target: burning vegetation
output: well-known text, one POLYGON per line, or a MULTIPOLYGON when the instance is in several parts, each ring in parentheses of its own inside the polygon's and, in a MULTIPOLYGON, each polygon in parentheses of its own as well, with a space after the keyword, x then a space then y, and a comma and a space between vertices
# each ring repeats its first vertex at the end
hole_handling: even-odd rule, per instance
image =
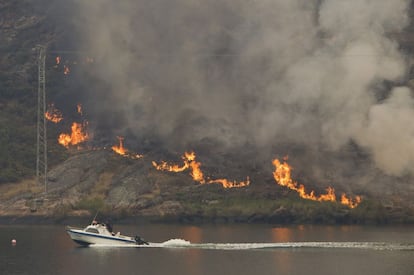
POLYGON ((55 109, 54 103, 52 103, 48 105, 48 108, 45 114, 45 118, 50 121, 54 123, 58 123, 63 120, 63 115, 61 111, 56 108, 55 109))
POLYGON ((76 65, 79 63, 85 64, 89 64, 94 63, 94 59, 90 57, 83 58, 85 59, 80 62, 76 61, 64 60, 66 61, 62 62, 62 57, 60 56, 56 56, 55 59, 55 63, 54 68, 58 69, 59 67, 59 71, 63 72, 64 75, 67 76, 71 73, 71 69, 72 65, 76 65))
MULTIPOLYGON (((88 124, 89 123, 85 120, 81 123, 73 122, 71 126, 71 133, 61 133, 58 138, 58 143, 67 148, 70 146, 77 145, 86 141, 89 140, 89 135, 86 129, 88 124)), ((49 104, 48 109, 45 114, 45 118, 49 121, 54 123, 58 123, 63 120, 63 116, 62 112, 55 107, 53 103, 49 104)), ((77 104, 77 111, 82 117, 82 108, 81 104, 77 104)), ((60 59, 57 59, 57 62, 60 62, 60 59)))
POLYGON ((123 142, 124 138, 122 137, 117 137, 119 141, 119 146, 115 145, 111 147, 114 152, 120 155, 121 155, 125 156, 127 152, 127 151, 123 146, 123 142))
MULTIPOLYGON (((273 173, 274 178, 277 184, 288 188, 297 192, 301 198, 316 201, 324 201, 337 202, 337 200, 334 188, 328 187, 325 194, 315 195, 315 192, 312 190, 311 192, 307 193, 303 184, 299 184, 291 178, 291 173, 292 167, 284 159, 283 163, 277 159, 273 159, 273 165, 275 166, 275 170, 273 173)), ((342 194, 341 197, 340 203, 346 205, 351 208, 356 208, 361 201, 361 196, 356 196, 355 199, 347 198, 346 194, 342 194)))
POLYGON ((77 145, 86 141, 89 139, 89 135, 86 131, 85 129, 88 123, 86 121, 82 123, 73 122, 72 126, 71 127, 71 133, 61 133, 59 136, 58 140, 59 144, 60 144, 68 148, 70 146, 77 145))
MULTIPOLYGON (((88 120, 85 120, 81 123, 73 122, 71 128, 71 133, 67 134, 62 132, 59 136, 58 140, 59 144, 60 144, 68 148, 70 146, 78 145, 88 140, 89 140, 89 134, 86 129, 88 124, 88 120)), ((77 113, 81 116, 83 116, 82 106, 81 104, 77 104, 77 113)))
POLYGON ((183 165, 180 166, 175 164, 169 164, 163 160, 159 165, 154 160, 152 163, 157 170, 173 172, 182 172, 188 169, 191 169, 190 174, 194 181, 198 182, 201 184, 221 184, 225 188, 237 188, 249 186, 250 182, 249 177, 247 177, 246 181, 236 182, 238 181, 231 181, 227 179, 215 179, 205 178, 203 173, 201 169, 200 170, 201 163, 196 160, 196 156, 194 152, 185 152, 182 157, 183 161, 183 165))
MULTIPOLYGON (((296 183, 291 177, 291 172, 292 168, 287 162, 285 158, 282 162, 275 158, 272 163, 275 168, 273 176, 277 184, 281 186, 286 187, 297 192, 300 197, 304 199, 322 202, 338 202, 351 208, 357 207, 360 203, 362 199, 359 195, 352 199, 343 193, 338 200, 334 188, 330 187, 326 188, 326 193, 318 195, 313 190, 308 192, 303 184, 296 183)), ((195 152, 185 152, 182 158, 183 162, 181 165, 177 164, 171 164, 166 161, 162 161, 158 163, 152 160, 152 164, 157 170, 178 173, 188 170, 192 179, 200 184, 220 184, 224 188, 240 188, 250 186, 250 179, 248 176, 245 181, 233 181, 223 178, 213 179, 205 176, 201 168, 201 163, 197 161, 195 152)), ((89 140, 90 136, 86 129, 88 124, 85 119, 82 123, 74 122, 72 124, 70 133, 61 133, 58 138, 58 143, 67 148, 77 145, 89 140)), ((124 146, 124 137, 118 136, 118 144, 111 147, 112 151, 122 156, 132 159, 138 159, 143 157, 143 155, 130 153, 124 146)), ((51 103, 45 115, 47 119, 55 123, 59 123, 63 118, 62 113, 51 103)), ((82 104, 77 104, 77 113, 81 116, 83 116, 82 104)))
POLYGON ((143 157, 143 155, 137 154, 133 154, 129 153, 129 151, 125 148, 124 147, 123 142, 124 138, 119 136, 117 137, 120 145, 115 145, 110 148, 116 153, 122 156, 133 159, 138 159, 143 157))

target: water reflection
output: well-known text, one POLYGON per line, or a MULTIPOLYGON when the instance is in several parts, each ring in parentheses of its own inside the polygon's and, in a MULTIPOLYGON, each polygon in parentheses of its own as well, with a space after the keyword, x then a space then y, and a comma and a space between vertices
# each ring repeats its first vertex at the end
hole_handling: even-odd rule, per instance
POLYGON ((185 240, 188 240, 193 243, 198 243, 202 242, 203 237, 201 228, 200 227, 192 226, 186 226, 182 231, 182 235, 184 236, 185 240))
MULTIPOLYGON (((184 249, 164 248, 132 248, 106 247, 83 248, 76 245, 65 232, 64 226, 0 227, 0 265, 2 274, 140 274, 198 275, 209 274, 243 275, 252 274, 320 274, 324 275, 333 274, 412 274, 414 250, 404 251, 383 251, 360 249, 284 248, 257 250, 219 250, 188 248, 184 249), (11 238, 16 238, 18 244, 13 247, 10 243, 11 238)), ((244 225, 187 226, 183 225, 149 225, 141 228, 144 236, 165 241, 165 237, 186 239, 194 243, 226 243, 243 242, 250 243, 261 242, 266 243, 312 241, 380 241, 406 243, 412 243, 414 239, 414 227, 370 227, 302 226, 280 227, 244 225)), ((131 232, 136 231, 134 226, 123 226, 131 232)))
MULTIPOLYGON (((193 250, 189 250, 185 251, 185 256, 188 260, 189 261, 185 261, 186 268, 189 272, 190 274, 194 274, 196 275, 201 274, 200 265, 201 251, 196 249, 191 249, 193 250)), ((200 227, 192 226, 188 226, 183 229, 183 235, 186 241, 187 240, 188 240, 193 243, 201 243, 203 239, 202 231, 200 227)))
MULTIPOLYGON (((294 264, 294 259, 292 259, 293 256, 291 252, 285 251, 281 251, 277 253, 273 253, 275 265, 275 269, 278 270, 278 273, 283 274, 291 274, 292 272, 292 264, 294 264)), ((276 228, 272 228, 271 232, 272 234, 272 242, 276 243, 281 242, 291 242, 293 238, 292 235, 293 235, 292 228, 284 227, 278 227, 276 228)), ((303 229, 299 227, 299 230, 303 229)))
POLYGON ((280 228, 273 228, 271 232, 272 232, 272 242, 276 243, 277 242, 288 242, 292 241, 292 229, 286 227, 282 227, 280 228))

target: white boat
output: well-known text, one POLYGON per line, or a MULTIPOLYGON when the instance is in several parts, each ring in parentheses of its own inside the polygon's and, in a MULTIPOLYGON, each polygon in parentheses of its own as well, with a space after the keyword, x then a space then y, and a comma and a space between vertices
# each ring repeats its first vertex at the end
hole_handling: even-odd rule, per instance
POLYGON ((67 226, 66 230, 69 235, 73 241, 81 245, 86 246, 93 244, 106 245, 148 245, 148 242, 147 242, 138 236, 133 237, 121 235, 119 231, 116 233, 112 232, 111 225, 107 224, 98 223, 94 221, 91 224, 84 228, 79 228, 67 226))

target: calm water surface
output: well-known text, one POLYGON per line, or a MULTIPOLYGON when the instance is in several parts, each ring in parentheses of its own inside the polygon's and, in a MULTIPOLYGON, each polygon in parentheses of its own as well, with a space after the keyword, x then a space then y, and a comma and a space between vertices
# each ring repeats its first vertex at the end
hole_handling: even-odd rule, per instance
POLYGON ((121 247, 96 247, 82 248, 73 243, 66 233, 64 226, 35 226, 0 226, 0 274, 149 274, 190 275, 213 274, 238 275, 251 274, 263 275, 270 274, 354 274, 374 275, 383 274, 414 274, 414 227, 369 227, 347 226, 302 226, 280 227, 268 225, 205 225, 199 226, 177 225, 115 226, 114 230, 129 235, 139 234, 151 243, 150 247, 141 248, 121 247), (11 239, 17 239, 17 245, 11 245, 11 239))

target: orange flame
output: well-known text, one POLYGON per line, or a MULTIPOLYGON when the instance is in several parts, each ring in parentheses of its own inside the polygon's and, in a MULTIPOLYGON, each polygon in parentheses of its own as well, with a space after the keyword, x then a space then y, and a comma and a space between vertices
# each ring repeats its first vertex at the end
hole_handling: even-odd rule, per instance
POLYGON ((158 170, 164 171, 175 172, 182 172, 187 169, 191 169, 190 175, 192 176, 193 180, 198 182, 201 184, 209 183, 207 184, 217 183, 221 184, 225 188, 235 188, 248 186, 250 183, 249 176, 245 182, 238 182, 234 181, 232 182, 226 179, 211 179, 205 180, 204 175, 201 169, 200 170, 201 163, 195 160, 196 156, 194 152, 185 152, 184 156, 182 156, 183 162, 184 162, 182 166, 176 165, 171 165, 164 161, 158 164, 154 161, 152 161, 153 166, 158 170))
POLYGON ((118 154, 122 155, 126 155, 127 150, 123 147, 123 139, 125 138, 121 137, 117 137, 119 141, 119 146, 117 146, 115 145, 111 147, 113 151, 117 153, 118 154))
POLYGON ((192 152, 188 153, 186 151, 184 156, 182 156, 182 158, 184 163, 183 166, 175 165, 171 165, 164 161, 160 161, 162 162, 159 164, 158 164, 154 161, 152 161, 153 166, 158 170, 162 171, 177 172, 182 172, 187 169, 190 168, 190 164, 189 162, 194 160, 195 158, 195 154, 192 152))
POLYGON ((45 118, 50 121, 54 123, 59 123, 62 119, 63 121, 63 116, 60 110, 56 109, 53 103, 52 103, 48 105, 48 109, 45 113, 45 118))
POLYGON ((160 161, 162 162, 159 164, 158 164, 154 161, 152 161, 153 166, 158 170, 162 171, 177 172, 181 172, 189 168, 188 167, 185 163, 182 167, 181 167, 177 165, 171 165, 164 161, 160 161))
POLYGON ((187 160, 188 164, 191 169, 190 175, 192 176, 193 180, 203 184, 206 182, 204 178, 204 175, 200 168, 201 164, 201 163, 196 161, 195 158, 195 153, 193 152, 189 153, 185 153, 185 156, 187 160))
POLYGON ((226 179, 219 179, 209 180, 208 183, 220 183, 225 188, 236 188, 245 187, 250 185, 250 179, 251 178, 247 177, 246 181, 242 181, 238 182, 234 181, 230 181, 226 179))
POLYGON ((115 145, 110 148, 116 153, 125 157, 128 157, 134 159, 142 158, 143 156, 144 155, 137 154, 133 155, 129 154, 127 149, 125 147, 124 149, 123 142, 124 138, 119 136, 117 137, 119 141, 119 146, 115 145))
MULTIPOLYGON (((336 202, 336 197, 334 188, 330 187, 326 188, 326 194, 322 194, 318 196, 315 195, 314 191, 307 193, 304 185, 298 183, 292 180, 291 176, 291 172, 292 168, 285 160, 282 164, 278 159, 274 159, 272 163, 275 167, 275 171, 273 173, 274 178, 277 183, 278 184, 286 187, 297 192, 301 198, 317 201, 327 201, 336 202)), ((346 205, 351 208, 355 208, 362 200, 360 196, 357 196, 354 200, 347 198, 345 194, 342 194, 340 203, 346 205)))
POLYGON ((70 73, 70 69, 69 66, 65 65, 64 66, 63 71, 64 75, 68 75, 70 73))
POLYGON ((60 144, 68 148, 71 145, 76 145, 86 141, 90 138, 87 132, 83 129, 87 126, 87 122, 82 123, 84 124, 74 122, 72 125, 70 134, 63 134, 65 133, 60 134, 59 138, 58 139, 59 144, 60 144))
POLYGON ((82 116, 83 115, 82 106, 79 102, 77 105, 77 112, 82 116))
POLYGON ((346 194, 342 194, 341 197, 341 204, 347 205, 351 208, 355 208, 356 207, 360 204, 362 200, 361 196, 356 196, 354 200, 351 200, 353 199, 347 197, 346 194))

